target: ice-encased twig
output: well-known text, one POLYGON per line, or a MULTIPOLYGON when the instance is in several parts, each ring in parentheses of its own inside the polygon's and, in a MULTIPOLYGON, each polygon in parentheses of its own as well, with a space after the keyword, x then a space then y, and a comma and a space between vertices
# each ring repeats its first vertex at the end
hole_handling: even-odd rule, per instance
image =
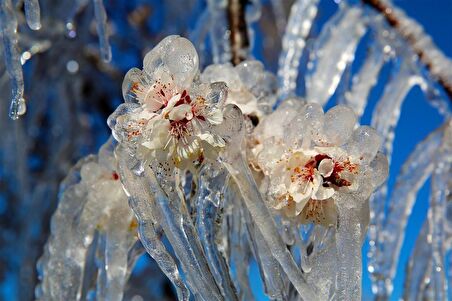
POLYGON ((376 241, 374 241, 373 250, 373 258, 369 258, 369 264, 373 269, 375 279, 379 279, 377 285, 389 295, 391 292, 392 282, 397 268, 399 256, 405 236, 405 229, 416 199, 417 192, 423 185, 432 172, 434 165, 433 159, 439 147, 444 133, 444 125, 428 136, 425 140, 418 144, 415 149, 405 162, 396 180, 396 183, 390 199, 388 212, 379 233, 375 233, 376 241), (383 287, 387 285, 387 290, 383 287))
POLYGON ((229 176, 226 170, 220 164, 214 164, 210 165, 205 165, 201 171, 198 180, 198 191, 194 200, 197 207, 197 214, 196 223, 201 243, 208 260, 209 267, 224 297, 228 300, 238 300, 234 285, 230 277, 227 263, 218 250, 216 240, 221 238, 216 238, 218 217, 223 208, 224 202, 224 191, 227 187, 229 176))
POLYGON ((40 8, 38 0, 24 0, 24 5, 26 21, 29 27, 33 30, 38 30, 41 28, 40 15, 40 8))
POLYGON ((249 273, 249 266, 251 255, 251 249, 249 240, 246 234, 247 230, 240 204, 241 198, 240 193, 235 185, 230 185, 225 192, 226 207, 225 209, 226 213, 223 221, 223 225, 227 229, 223 232, 227 232, 227 251, 224 245, 223 248, 223 253, 227 253, 230 255, 224 257, 229 258, 234 283, 237 288, 241 300, 255 300, 251 289, 249 273))
POLYGON ((432 265, 431 264, 431 245, 428 239, 428 223, 424 222, 423 226, 417 240, 412 254, 406 267, 406 276, 404 286, 403 299, 409 301, 420 301, 422 296, 421 292, 425 290, 425 286, 429 283, 426 282, 430 274, 432 265))
MULTIPOLYGON (((336 233, 337 262, 338 270, 336 277, 336 285, 335 300, 342 301, 361 301, 362 268, 361 252, 362 241, 361 239, 365 231, 359 221, 359 211, 355 208, 348 208, 343 204, 338 204, 338 227, 336 233)), ((341 202, 350 202, 347 197, 341 202)))
POLYGON ((306 78, 306 97, 309 102, 315 102, 324 105, 335 91, 347 66, 354 58, 356 48, 366 29, 366 21, 361 7, 350 7, 342 5, 336 15, 329 20, 315 42, 310 56, 306 78))
POLYGON ((311 29, 312 24, 317 12, 318 0, 298 0, 292 5, 286 29, 282 41, 282 50, 279 59, 278 73, 279 89, 278 93, 280 98, 284 98, 294 93, 295 91, 299 69, 299 65, 301 56, 306 43, 306 39, 311 29))
POLYGON ((375 41, 373 46, 370 48, 365 61, 359 72, 353 77, 351 89, 345 93, 345 100, 344 104, 350 106, 354 111, 357 117, 358 123, 364 111, 368 100, 369 94, 373 86, 376 84, 379 74, 384 62, 384 54, 380 44, 375 41))
POLYGON ((62 197, 56 211, 51 220, 51 235, 45 247, 43 256, 38 260, 38 268, 41 282, 38 287, 36 298, 39 300, 63 300, 70 299, 75 300, 79 291, 81 273, 77 273, 75 268, 76 264, 72 258, 65 258, 65 252, 61 249, 69 244, 74 232, 72 224, 75 219, 74 215, 82 209, 86 201, 88 192, 86 187, 78 185, 81 167, 86 163, 93 162, 95 159, 94 155, 80 160, 72 169, 62 184, 62 197), (71 223, 67 223, 68 219, 71 223))
POLYGON ((119 159, 119 168, 124 186, 129 198, 129 204, 137 218, 139 226, 138 231, 140 239, 144 247, 149 254, 156 262, 160 268, 171 282, 175 286, 179 300, 189 300, 190 293, 181 277, 177 266, 174 260, 165 247, 160 237, 156 232, 153 214, 154 208, 151 207, 154 200, 151 195, 149 188, 144 182, 144 178, 136 175, 129 169, 128 164, 126 160, 128 155, 125 151, 121 151, 118 146, 116 153, 119 159))
POLYGON ((0 3, 0 23, 3 41, 5 65, 11 82, 12 96, 9 113, 10 118, 14 120, 18 119, 22 115, 26 112, 26 104, 23 96, 24 92, 24 84, 22 68, 20 61, 20 56, 18 48, 17 19, 11 0, 2 0, 0 3))
POLYGON ((435 167, 431 181, 430 206, 428 215, 429 225, 429 233, 431 237, 432 249, 432 292, 434 300, 447 300, 447 286, 445 266, 444 262, 445 258, 445 248, 446 238, 444 230, 445 216, 447 203, 450 193, 448 185, 449 185, 452 163, 452 122, 447 122, 447 126, 445 130, 441 147, 434 159, 435 163, 435 167))
POLYGON ((279 263, 293 285, 294 285, 301 297, 307 300, 318 300, 313 288, 308 285, 304 277, 283 241, 272 217, 252 175, 240 147, 244 137, 244 125, 243 116, 239 108, 234 105, 229 105, 223 110, 224 122, 216 129, 227 142, 228 145, 219 157, 235 181, 242 195, 244 203, 253 219, 256 226, 260 231, 272 254, 279 263))
MULTIPOLYGON (((262 279, 264 282, 265 292, 271 300, 287 300, 286 286, 283 280, 283 272, 279 264, 275 259, 270 251, 270 249, 266 244, 264 238, 260 232, 251 221, 251 217, 247 211, 245 217, 245 218, 248 229, 248 238, 253 247, 255 257, 261 271, 262 279)), ((242 211, 246 211, 245 207, 242 211)))
MULTIPOLYGON (((407 58, 403 58, 397 64, 389 81, 384 90, 383 94, 377 104, 372 116, 371 126, 376 129, 383 139, 382 147, 383 153, 387 156, 389 163, 391 158, 393 144, 395 133, 395 128, 399 120, 401 107, 404 100, 411 89, 417 84, 421 83, 422 79, 415 74, 407 58)), ((370 200, 370 206, 372 219, 369 229, 369 241, 373 242, 377 241, 380 230, 381 232, 384 216, 384 211, 387 195, 387 184, 383 184, 373 195, 370 200)), ((368 257, 370 258, 369 265, 371 272, 378 271, 379 267, 373 262, 375 245, 371 243, 371 246, 368 253, 368 257)), ((391 290, 393 289, 390 285, 386 287, 391 290)), ((382 286, 377 284, 377 286, 382 288, 382 286)))
POLYGON ((99 39, 100 54, 102 58, 105 62, 110 62, 111 58, 111 47, 109 43, 108 31, 107 24, 107 16, 105 8, 103 4, 103 0, 93 0, 95 16, 96 18, 96 26, 99 39))
MULTIPOLYGON (((127 276, 126 272, 128 264, 127 259, 129 249, 132 245, 134 234, 129 228, 132 218, 131 212, 127 205, 127 200, 114 168, 116 168, 109 141, 101 149, 98 156, 89 156, 78 163, 68 179, 63 182, 62 198, 56 212, 52 218, 52 234, 47 244, 45 253, 41 259, 40 266, 43 272, 43 276, 38 298, 45 300, 79 300, 87 294, 83 287, 90 281, 84 278, 92 276, 93 272, 87 270, 85 265, 90 262, 89 258, 90 254, 89 250, 96 249, 98 273, 96 294, 98 300, 121 300, 127 276)), ((87 267, 92 270, 92 266, 87 267)))

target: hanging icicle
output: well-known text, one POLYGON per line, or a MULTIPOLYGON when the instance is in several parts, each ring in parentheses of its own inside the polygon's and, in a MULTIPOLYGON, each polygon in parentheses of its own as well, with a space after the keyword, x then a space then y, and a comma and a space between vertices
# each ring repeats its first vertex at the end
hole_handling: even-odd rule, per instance
POLYGON ((5 65, 11 82, 12 98, 9 111, 9 115, 14 121, 26 112, 26 103, 24 97, 24 83, 21 63, 20 62, 20 56, 18 48, 17 19, 11 0, 4 0, 0 2, 0 23, 3 41, 5 65))
POLYGON ((106 62, 110 62, 111 58, 111 47, 109 43, 109 36, 107 24, 107 16, 105 8, 102 0, 93 0, 95 16, 96 20, 96 26, 99 39, 99 43, 101 58, 106 62))

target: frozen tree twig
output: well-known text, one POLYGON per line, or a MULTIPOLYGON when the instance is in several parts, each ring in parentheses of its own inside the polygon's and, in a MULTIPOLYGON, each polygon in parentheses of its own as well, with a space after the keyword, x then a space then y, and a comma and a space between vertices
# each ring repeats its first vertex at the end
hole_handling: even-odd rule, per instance
POLYGON ((230 39, 232 56, 231 61, 235 66, 246 59, 250 44, 247 30, 247 26, 246 22, 245 13, 246 0, 228 0, 228 6, 227 11, 230 30, 231 32, 230 39))
POLYGON ((422 27, 413 20, 405 15, 400 9, 390 5, 387 1, 377 0, 362 0, 362 2, 370 6, 384 16, 389 25, 395 29, 407 42, 413 50, 418 56, 420 61, 430 73, 444 89, 451 102, 452 100, 452 63, 434 44, 429 36, 424 31, 422 27))

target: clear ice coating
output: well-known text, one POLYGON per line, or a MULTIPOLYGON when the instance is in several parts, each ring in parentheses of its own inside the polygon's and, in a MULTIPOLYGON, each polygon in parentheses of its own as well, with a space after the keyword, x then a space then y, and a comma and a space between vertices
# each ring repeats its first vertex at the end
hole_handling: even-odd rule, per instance
POLYGON ((71 171, 61 185, 58 207, 53 215, 50 235, 38 264, 39 282, 34 294, 37 300, 151 300, 148 288, 153 276, 136 263, 139 258, 152 257, 151 265, 172 283, 178 300, 257 300, 256 281, 261 281, 262 291, 271 300, 361 300, 363 273, 370 272, 374 294, 382 300, 393 298, 393 281, 418 192, 430 177, 431 191, 428 214, 408 263, 403 297, 408 300, 433 300, 452 299, 452 207, 450 203, 450 103, 441 90, 450 80, 451 61, 443 55, 419 25, 387 1, 383 2, 400 21, 397 31, 366 4, 341 0, 334 15, 323 24, 322 2, 314 0, 281 1, 250 1, 245 15, 252 49, 262 49, 262 63, 250 56, 236 67, 229 63, 232 49, 227 14, 227 1, 134 1, 92 1, 6 0, 1 2, 0 21, 6 72, 0 83, 4 95, 12 91, 11 117, 16 118, 27 111, 27 123, 9 123, 0 117, 4 138, 0 143, 1 170, 0 201, 8 195, 7 213, 13 212, 15 222, 7 232, 0 228, 0 253, 25 259, 7 265, 7 272, 0 271, 1 287, 8 281, 20 280, 18 299, 32 299, 26 288, 35 287, 32 271, 40 251, 36 241, 44 241, 45 231, 34 226, 45 221, 55 206, 58 181, 76 159, 95 151, 102 137, 105 99, 117 98, 116 91, 135 54, 157 46, 146 54, 142 66, 129 70, 122 84, 124 101, 107 120, 113 136, 95 156, 84 157, 71 171), (418 144, 395 179, 395 187, 384 184, 403 101, 416 84, 444 117, 443 125, 418 144), (373 110, 372 127, 358 124, 375 93, 381 96, 373 110), (362 271, 362 245, 367 238, 369 246, 367 271, 362 271), (22 67, 26 62, 27 98, 39 100, 25 104, 22 67), (92 41, 98 33, 100 56, 92 55, 92 41), (110 61, 112 47, 116 53, 112 64, 99 64, 98 58, 110 61), (330 98, 340 104, 323 111, 330 98), (50 143, 43 143, 43 133, 51 132, 50 143), (354 53, 362 48, 368 51, 363 59, 354 53), (177 36, 162 37, 177 32, 189 37, 191 41, 177 36), (41 151, 51 160, 42 166, 41 151), (19 186, 24 196, 11 195, 19 186), (162 14, 163 22, 157 23, 154 14, 162 14), (39 2, 45 9, 41 23, 39 2), (392 76, 379 78, 390 68, 392 76), (425 55, 416 56, 423 47, 425 55), (93 103, 88 108, 79 103, 93 103))
POLYGON ((26 112, 26 103, 24 97, 24 82, 22 68, 20 61, 20 56, 18 46, 18 39, 17 30, 18 24, 13 5, 11 0, 0 1, 0 23, 3 42, 4 58, 7 72, 11 81, 11 89, 12 97, 9 112, 10 119, 17 119, 26 112))
MULTIPOLYGON (((338 299, 345 300, 351 296, 360 299, 361 265, 361 246, 369 220, 368 197, 387 177, 387 161, 378 151, 382 140, 373 128, 363 126, 355 129, 356 117, 351 108, 337 105, 324 114, 320 105, 307 103, 300 99, 286 99, 274 113, 269 109, 276 99, 276 90, 268 85, 276 80, 257 61, 246 61, 235 67, 226 64, 208 66, 200 76, 196 50, 189 41, 178 36, 168 36, 145 56, 142 70, 133 67, 127 74, 123 83, 124 102, 110 117, 108 123, 118 144, 116 155, 119 159, 120 176, 139 224, 140 239, 145 242, 154 240, 155 233, 145 231, 141 225, 159 224, 170 243, 178 260, 190 291, 204 300, 237 299, 246 295, 249 288, 230 278, 229 270, 237 251, 234 246, 236 231, 246 229, 250 251, 258 258, 267 295, 283 298, 286 294, 287 280, 303 299, 317 300, 321 291, 326 298, 333 295, 323 287, 336 288, 338 299), (296 226, 311 223, 319 229, 329 229, 337 234, 328 236, 330 246, 336 246, 337 251, 330 254, 342 268, 328 271, 336 275, 325 279, 308 280, 309 266, 314 264, 310 258, 297 259, 287 246, 281 233, 283 224, 296 226), (239 228, 229 229, 225 222, 237 206, 242 217, 237 221, 239 228), (193 186, 192 179, 199 179, 193 186)), ((165 271, 177 288, 180 299, 189 298, 176 274, 165 271)), ((316 240, 304 243, 309 236, 299 237, 301 252, 318 247, 316 240)), ((154 251, 146 248, 150 255, 159 260, 154 251)))

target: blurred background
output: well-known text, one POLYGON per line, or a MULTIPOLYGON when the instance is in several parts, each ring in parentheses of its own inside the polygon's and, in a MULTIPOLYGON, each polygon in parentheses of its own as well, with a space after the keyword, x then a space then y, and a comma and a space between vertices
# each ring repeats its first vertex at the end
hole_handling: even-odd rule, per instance
MULTIPOLYGON (((57 205, 59 183, 78 159, 96 151, 111 135, 105 120, 122 101, 121 85, 124 74, 132 67, 141 67, 143 55, 168 34, 176 34, 190 38, 200 52, 202 66, 212 63, 209 36, 200 44, 206 34, 203 30, 206 26, 203 16, 207 3, 202 0, 105 0, 112 51, 111 63, 103 62, 100 57, 92 2, 86 1, 75 1, 84 5, 74 6, 74 1, 64 0, 40 0, 42 27, 39 31, 31 31, 19 15, 19 43, 25 83, 25 97, 28 101, 27 114, 15 122, 8 118, 8 112, 11 88, 3 60, 0 64, 1 73, 0 82, 0 128, 1 132, 0 149, 0 300, 32 300, 37 279, 36 264, 50 231, 50 218, 57 205)), ((401 117, 395 132, 396 137, 389 181, 389 192, 404 161, 418 143, 442 123, 443 119, 425 98, 420 88, 413 88, 404 102, 401 117)), ((392 2, 424 26, 425 30, 448 57, 452 57, 452 0, 401 0, 392 2)), ((262 61, 268 70, 276 73, 281 44, 281 32, 270 0, 261 0, 261 18, 257 1, 251 1, 247 11, 249 19, 256 20, 252 25, 252 56, 262 61)), ((126 295, 127 299, 139 291, 145 300, 175 300, 173 289, 149 256, 142 255, 132 275, 126 295)), ((405 267, 427 212, 429 185, 428 180, 419 194, 408 228, 395 282, 393 300, 398 300, 402 294, 405 267)), ((317 20, 311 34, 314 39, 324 23, 337 9, 337 0, 321 0, 317 20)), ((384 79, 375 86, 362 120, 362 124, 370 124, 372 112, 385 84, 384 79)), ((249 275, 254 279, 253 288, 258 300, 265 300, 257 266, 253 265, 249 275)), ((363 300, 371 300, 371 285, 368 275, 364 272, 363 300)), ((287 17, 292 0, 281 1, 282 15, 287 17)), ((366 46, 358 46, 357 58, 365 56, 366 46)), ((390 70, 383 68, 380 78, 388 78, 390 70)), ((21 9, 21 1, 12 1, 21 9)), ((303 96, 303 84, 297 90, 303 96)), ((367 253, 367 243, 362 252, 367 253)), ((335 103, 334 96, 329 106, 335 103)))

